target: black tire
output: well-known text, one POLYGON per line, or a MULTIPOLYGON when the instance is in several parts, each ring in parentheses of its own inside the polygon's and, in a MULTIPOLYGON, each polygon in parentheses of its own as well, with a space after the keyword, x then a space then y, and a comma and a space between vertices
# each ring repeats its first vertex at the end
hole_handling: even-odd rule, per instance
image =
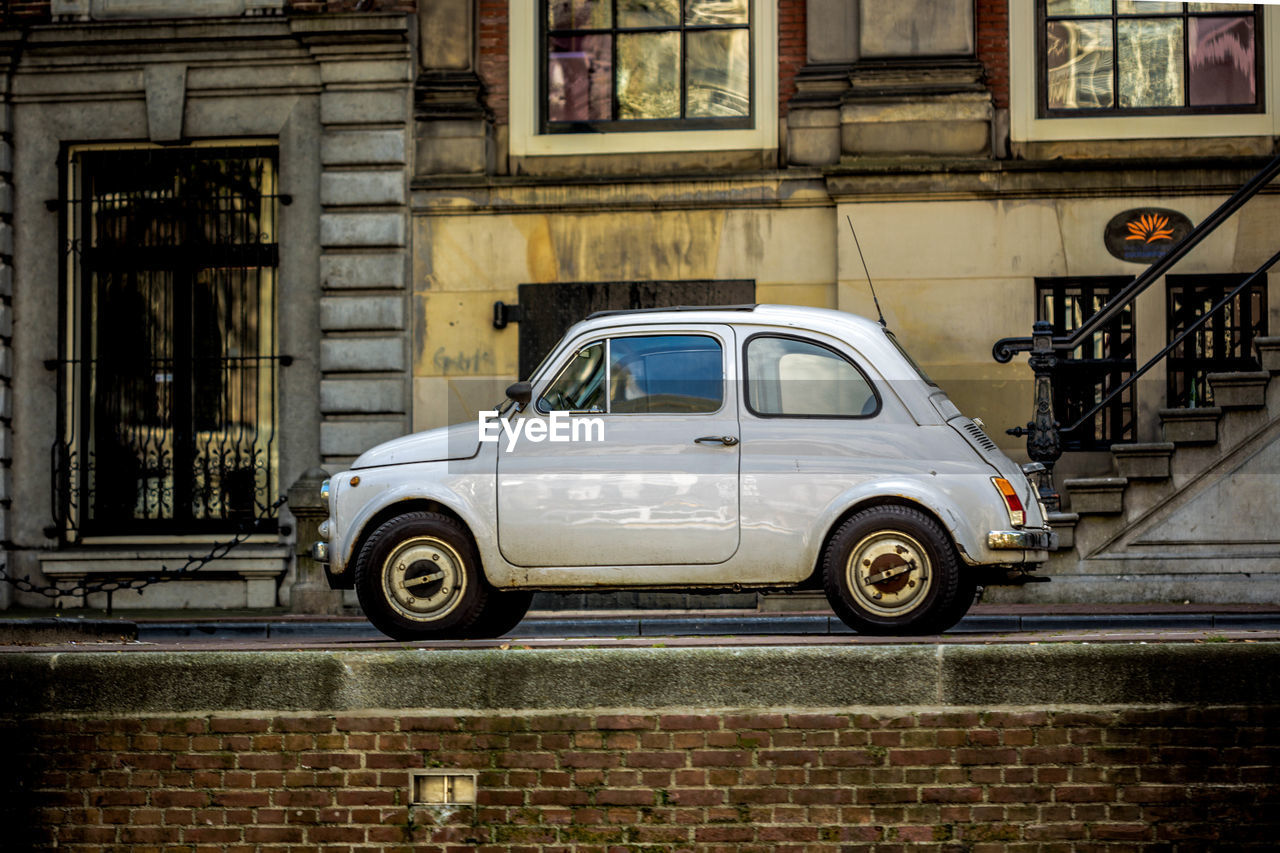
POLYGON ((467 639, 490 639, 500 637, 512 631, 523 619, 529 610, 533 597, 533 592, 517 590, 507 591, 490 588, 484 609, 472 624, 460 632, 459 637, 467 639))
POLYGON ((874 635, 915 635, 939 633, 959 621, 972 603, 976 587, 972 576, 962 571, 960 561, 948 534, 935 520, 916 509, 899 505, 884 505, 861 510, 845 521, 831 538, 823 557, 824 588, 831 606, 846 625, 860 633, 874 635))
POLYGON ((468 629, 483 612, 491 589, 483 577, 476 548, 464 528, 448 516, 420 511, 397 516, 380 525, 367 540, 356 561, 355 585, 360 604, 371 623, 388 636, 398 640, 421 640, 453 637, 468 629))

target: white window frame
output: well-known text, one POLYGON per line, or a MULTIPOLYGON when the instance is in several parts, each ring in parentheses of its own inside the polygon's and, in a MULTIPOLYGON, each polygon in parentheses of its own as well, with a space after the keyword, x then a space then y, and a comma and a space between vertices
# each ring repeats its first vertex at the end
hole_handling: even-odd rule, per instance
POLYGON ((1010 90, 1011 139, 1016 142, 1214 137, 1248 137, 1280 134, 1280 117, 1277 113, 1277 90, 1280 86, 1280 78, 1277 74, 1276 46, 1280 41, 1280 10, 1269 8, 1263 10, 1263 22, 1258 34, 1263 52, 1264 112, 1230 115, 1089 116, 1044 118, 1037 115, 1037 63, 1036 0, 1009 0, 1010 90))
POLYGON ((586 133, 540 133, 538 119, 539 46, 537 40, 540 29, 537 17, 541 6, 539 0, 509 0, 509 94, 510 114, 509 145, 512 156, 539 156, 678 152, 685 151, 772 150, 778 147, 777 62, 777 4, 768 0, 751 0, 754 76, 752 96, 755 120, 754 128, 725 130, 705 129, 690 130, 586 133))

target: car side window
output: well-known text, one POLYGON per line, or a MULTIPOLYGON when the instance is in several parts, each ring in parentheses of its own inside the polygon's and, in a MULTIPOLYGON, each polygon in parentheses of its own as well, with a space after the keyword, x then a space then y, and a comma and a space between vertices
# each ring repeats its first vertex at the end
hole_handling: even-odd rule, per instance
POLYGON ((596 341, 577 351, 539 400, 539 411, 577 411, 600 412, 605 411, 606 365, 606 341, 596 341))
POLYGON ((879 400, 871 384, 857 367, 837 352, 814 342, 781 336, 759 335, 748 340, 745 348, 747 408, 758 416, 823 417, 870 417, 879 411, 879 400))
POLYGON ((715 338, 702 335, 655 335, 613 338, 610 342, 610 411, 617 413, 706 413, 720 410, 724 397, 724 372, 722 347, 715 338))
POLYGON ((716 339, 705 335, 649 335, 620 337, 594 342, 578 350, 548 387, 539 400, 539 411, 564 411, 626 413, 705 413, 720 410, 724 399, 724 371, 722 346, 716 339))

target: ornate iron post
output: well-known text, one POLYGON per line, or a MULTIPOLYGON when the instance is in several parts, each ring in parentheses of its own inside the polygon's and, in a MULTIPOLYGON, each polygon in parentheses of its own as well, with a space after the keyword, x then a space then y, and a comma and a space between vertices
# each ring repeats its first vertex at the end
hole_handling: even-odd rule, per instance
POLYGON ((1029 364, 1035 375, 1035 399, 1033 419, 1026 426, 1009 430, 1009 435, 1027 436, 1027 452, 1031 460, 1042 465, 1044 470, 1038 473, 1038 488, 1041 499, 1048 511, 1055 512, 1060 508, 1059 498, 1052 479, 1054 465, 1062 453, 1059 424, 1054 417, 1052 378, 1058 359, 1053 344, 1053 327, 1048 321, 1037 321, 1033 326, 1029 364))
POLYGON ((319 525, 328 516, 328 505, 320 496, 320 486, 329 475, 324 469, 316 467, 309 470, 292 485, 288 492, 289 509, 296 519, 296 577, 290 593, 290 611, 296 613, 333 615, 342 613, 342 592, 330 589, 324 575, 323 567, 310 556, 310 546, 319 536, 319 525))

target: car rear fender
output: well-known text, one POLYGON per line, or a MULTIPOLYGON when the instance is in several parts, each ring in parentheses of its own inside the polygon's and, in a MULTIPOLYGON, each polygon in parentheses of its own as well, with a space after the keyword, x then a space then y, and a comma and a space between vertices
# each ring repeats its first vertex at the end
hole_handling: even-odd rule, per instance
MULTIPOLYGON (((996 493, 987 480, 985 487, 992 492, 991 496, 973 495, 970 487, 958 487, 957 483, 945 488, 930 489, 910 481, 902 480, 862 484, 845 493, 828 507, 824 516, 827 520, 826 531, 814 556, 814 566, 820 561, 827 542, 845 520, 859 511, 875 506, 895 504, 914 507, 936 520, 944 527, 963 562, 969 565, 977 565, 990 561, 984 558, 986 531, 991 528, 984 520, 991 514, 984 505, 992 503, 996 493), (981 508, 965 500, 966 496, 987 498, 981 508)), ((968 477, 952 479, 972 480, 968 477)), ((992 523, 1000 519, 993 517, 992 523)))

